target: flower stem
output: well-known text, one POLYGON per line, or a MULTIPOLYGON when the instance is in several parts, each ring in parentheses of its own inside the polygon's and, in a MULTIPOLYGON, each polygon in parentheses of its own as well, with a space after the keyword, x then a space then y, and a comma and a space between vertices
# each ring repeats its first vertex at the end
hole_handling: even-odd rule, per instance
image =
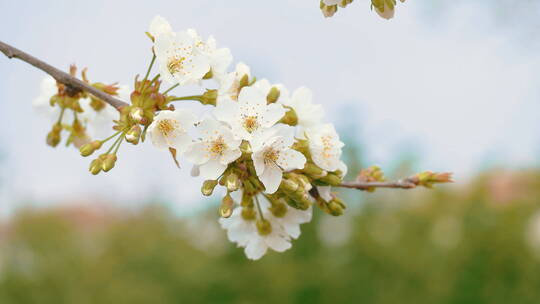
POLYGON ((175 88, 179 86, 178 82, 177 84, 174 85, 162 93, 164 95, 166 94, 175 88))
POLYGON ((261 220, 265 220, 260 205, 257 195, 255 195, 255 200, 259 215, 260 215, 261 220))
POLYGON ((151 60, 151 62, 148 68, 145 76, 143 80, 143 83, 147 80, 151 70, 153 66, 156 59, 156 57, 154 53, 151 60))
POLYGON ((124 135, 123 133, 121 137, 120 135, 120 139, 116 147, 116 148, 113 153, 114 154, 116 155, 118 151, 120 146, 122 143, 125 136, 124 135))
POLYGON ((115 147, 118 143, 123 137, 123 133, 124 134, 123 132, 120 137, 115 140, 115 141, 107 151, 105 154, 110 154, 110 153, 115 147))
POLYGON ((57 124, 61 124, 65 110, 65 108, 63 108, 62 107, 61 112, 58 119, 57 124))
POLYGON ((117 131, 117 132, 106 138, 100 141, 103 143, 105 143, 111 139, 115 137, 120 133, 123 131, 117 131))
POLYGON ((170 100, 170 101, 187 100, 201 101, 200 100, 201 97, 202 99, 202 95, 196 95, 192 96, 176 97, 170 100))

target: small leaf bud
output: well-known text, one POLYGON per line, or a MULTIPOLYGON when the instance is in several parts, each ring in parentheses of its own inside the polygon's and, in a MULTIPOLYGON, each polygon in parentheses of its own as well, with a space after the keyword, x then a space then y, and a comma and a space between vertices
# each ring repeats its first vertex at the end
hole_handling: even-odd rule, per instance
POLYGON ((208 196, 212 195, 214 188, 217 186, 218 182, 217 180, 205 180, 201 189, 201 191, 204 196, 208 196))

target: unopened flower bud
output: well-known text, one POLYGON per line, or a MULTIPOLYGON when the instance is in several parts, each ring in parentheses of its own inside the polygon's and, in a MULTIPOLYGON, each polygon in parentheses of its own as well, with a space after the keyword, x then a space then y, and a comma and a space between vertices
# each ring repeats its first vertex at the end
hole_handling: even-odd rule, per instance
POLYGON ((322 12, 325 17, 330 17, 334 15, 337 10, 337 5, 331 5, 329 6, 325 5, 323 1, 321 0, 320 4, 320 8, 322 12))
POLYGON ((280 92, 278 88, 276 87, 272 87, 270 91, 267 96, 267 104, 274 103, 278 100, 280 96, 280 92))
POLYGON ((135 107, 131 109, 130 114, 130 118, 135 122, 139 124, 145 124, 146 122, 146 120, 144 116, 144 111, 142 108, 138 107, 135 107))
POLYGON ((81 156, 86 157, 92 154, 97 150, 101 148, 102 144, 102 142, 98 140, 94 141, 93 141, 87 144, 82 145, 79 150, 80 150, 80 152, 81 156))
POLYGON ((90 170, 91 174, 96 175, 102 170, 102 162, 103 164, 101 157, 99 157, 95 159, 90 163, 89 172, 90 170))
POLYGON ((304 167, 303 170, 303 172, 315 179, 320 178, 321 178, 327 175, 327 172, 322 169, 313 163, 309 162, 307 162, 304 167))
POLYGON ((241 213, 241 215, 244 220, 255 220, 256 218, 256 213, 253 207, 243 207, 241 213))
POLYGON ((299 184, 289 179, 283 179, 281 182, 280 187, 284 192, 293 193, 299 188, 299 184))
POLYGON ((343 215, 343 208, 341 204, 334 200, 333 200, 327 204, 327 206, 329 214, 333 215, 334 216, 338 216, 343 215))
POLYGON ((231 196, 227 192, 227 194, 223 199, 219 209, 220 216, 224 218, 228 218, 232 215, 234 202, 231 196))
POLYGON ((106 154, 103 158, 102 166, 102 170, 105 172, 107 172, 114 168, 115 164, 117 160, 117 156, 114 154, 106 154))
POLYGON ((213 76, 213 71, 210 69, 203 77, 203 79, 211 79, 213 76))
POLYGON ((141 127, 137 124, 132 126, 125 136, 126 141, 132 144, 136 145, 140 142, 139 141, 142 131, 141 127))
POLYGON ((201 190, 201 191, 204 196, 208 196, 212 195, 214 188, 217 186, 218 182, 217 180, 205 180, 203 183, 201 190))
POLYGON ((57 123, 55 124, 54 124, 52 129, 48 134, 46 140, 47 144, 52 147, 55 147, 60 143, 61 139, 61 134, 62 128, 61 124, 57 123))
POLYGON ((262 236, 269 235, 272 231, 272 226, 270 222, 265 219, 261 219, 256 222, 256 226, 259 234, 262 236))
POLYGON ((232 192, 238 190, 240 186, 240 180, 237 174, 233 173, 230 173, 226 178, 226 182, 225 182, 227 190, 230 192, 232 192))
POLYGON ((341 184, 342 180, 340 177, 333 173, 328 173, 327 175, 317 180, 331 186, 337 186, 341 184))

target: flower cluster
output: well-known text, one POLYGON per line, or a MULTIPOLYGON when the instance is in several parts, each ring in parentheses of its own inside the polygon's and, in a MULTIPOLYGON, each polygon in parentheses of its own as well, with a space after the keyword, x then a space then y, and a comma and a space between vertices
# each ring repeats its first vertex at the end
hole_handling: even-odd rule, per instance
MULTIPOLYGON (((93 88, 111 95, 118 95, 128 102, 114 101, 115 108, 89 93, 57 82, 49 77, 42 83, 42 95, 34 102, 37 107, 55 118, 53 129, 47 137, 48 145, 58 146, 63 131, 69 131, 67 143, 78 147, 82 156, 89 157, 108 142, 112 142, 108 149, 90 162, 89 171, 94 175, 114 169, 117 159, 117 154, 123 141, 137 146, 149 136, 154 146, 171 154, 175 163, 179 166, 178 158, 185 158, 193 164, 192 175, 204 178, 200 192, 206 196, 212 195, 218 186, 224 189, 219 211, 221 226, 226 230, 229 239, 243 249, 249 259, 259 259, 270 249, 281 252, 291 248, 293 239, 300 237, 300 225, 311 220, 314 206, 333 216, 342 215, 346 206, 331 189, 336 186, 373 192, 376 187, 413 188, 417 186, 430 187, 434 184, 452 181, 450 174, 427 172, 393 183, 384 183, 384 175, 377 166, 361 171, 355 182, 343 182, 348 167, 341 160, 343 144, 333 125, 324 121, 324 112, 321 105, 314 104, 312 93, 308 88, 300 87, 291 92, 283 84, 274 84, 265 79, 256 79, 247 64, 239 63, 231 69, 232 57, 229 48, 219 48, 214 38, 203 39, 193 28, 175 33, 166 20, 158 16, 152 21, 147 36, 152 40, 152 60, 144 77, 136 76, 132 93, 123 95, 117 84, 89 83, 84 69, 82 73, 83 88, 108 99, 93 88), (200 95, 178 96, 172 95, 173 89, 186 85, 197 85, 208 87, 200 95), (202 116, 177 105, 175 101, 195 100, 208 107, 202 116), (152 77, 154 64, 160 72, 152 77), (101 130, 107 130, 109 134, 102 134, 101 130)), ((70 73, 75 77, 76 69, 72 66, 70 73)), ((352 1, 340 1, 344 6, 352 1)))
MULTIPOLYGON (((117 116, 117 112, 113 107, 101 100, 83 91, 77 90, 58 82, 53 78, 49 76, 42 80, 40 94, 34 101, 33 104, 37 111, 49 118, 53 123, 52 130, 48 133, 46 143, 54 148, 60 143, 62 136, 62 132, 65 131, 69 134, 65 145, 72 145, 78 148, 86 144, 90 143, 92 138, 101 136, 107 133, 112 125, 112 120, 117 116)), ((97 82, 90 85, 110 95, 117 96, 125 96, 128 94, 125 86, 120 87, 115 84, 108 85, 97 82)), ((86 76, 86 69, 81 72, 83 81, 90 84, 86 76)), ((70 74, 75 75, 77 70, 75 66, 70 66, 70 74)))
MULTIPOLYGON (((389 19, 393 18, 397 1, 395 0, 371 0, 371 8, 375 10, 379 16, 385 19, 389 19)), ((320 0, 320 7, 321 11, 325 17, 330 17, 334 15, 337 11, 339 5, 342 9, 354 1, 352 0, 320 0)), ((406 0, 399 0, 403 3, 406 0)))
POLYGON ((231 71, 227 70, 233 60, 228 48, 218 48, 214 37, 204 39, 193 29, 175 33, 167 21, 158 16, 151 23, 149 34, 154 43, 153 47, 161 78, 170 85, 201 84, 208 79, 214 81, 218 87, 201 95, 184 97, 164 96, 167 101, 192 99, 215 107, 201 118, 186 109, 174 108, 158 110, 148 127, 148 132, 154 145, 159 148, 173 150, 175 157, 184 157, 194 164, 193 174, 203 177, 202 194, 209 196, 219 184, 227 190, 220 205, 221 223, 231 241, 244 248, 249 259, 257 259, 264 255, 268 248, 281 252, 291 247, 291 240, 300 236, 300 224, 309 222, 314 204, 331 214, 338 215, 342 213, 344 206, 342 201, 330 192, 330 186, 340 184, 347 167, 340 159, 343 145, 332 124, 323 123, 324 111, 320 105, 313 104, 311 91, 303 86, 290 93, 283 85, 270 83, 266 78, 258 80, 252 76, 250 68, 241 62, 231 71))

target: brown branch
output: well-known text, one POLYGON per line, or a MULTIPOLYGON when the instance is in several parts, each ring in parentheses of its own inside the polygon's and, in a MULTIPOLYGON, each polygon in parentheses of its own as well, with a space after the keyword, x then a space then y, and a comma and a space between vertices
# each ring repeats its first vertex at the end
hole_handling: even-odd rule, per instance
POLYGON ((59 82, 75 90, 85 91, 91 94, 109 104, 118 110, 129 104, 116 98, 104 92, 99 90, 69 74, 58 69, 24 52, 1 41, 0 42, 0 51, 9 58, 16 58, 29 64, 47 73, 59 82))
POLYGON ((405 179, 401 179, 397 181, 389 182, 366 182, 362 181, 344 182, 339 185, 339 187, 355 189, 362 190, 367 190, 375 188, 391 188, 406 189, 410 189, 415 188, 418 184, 414 182, 410 177, 405 179))
POLYGON ((369 180, 370 169, 363 170, 356 181, 346 182, 342 182, 339 187, 355 189, 368 191, 373 190, 376 188, 386 188, 409 189, 416 188, 417 186, 421 186, 431 188, 436 184, 441 183, 449 183, 453 182, 452 177, 452 173, 447 172, 439 173, 434 173, 430 171, 426 171, 400 180, 389 182, 369 180))

